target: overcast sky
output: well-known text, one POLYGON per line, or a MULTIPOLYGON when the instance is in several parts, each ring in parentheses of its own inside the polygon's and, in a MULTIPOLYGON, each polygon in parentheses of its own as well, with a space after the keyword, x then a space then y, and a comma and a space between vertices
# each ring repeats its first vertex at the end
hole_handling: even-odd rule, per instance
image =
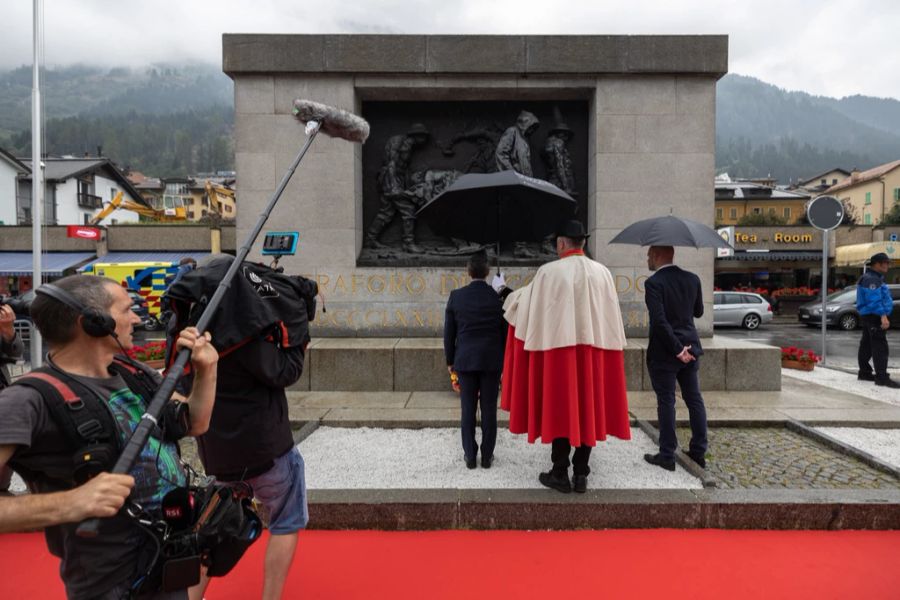
MULTIPOLYGON (((71 0, 44 0, 45 54, 47 66, 77 63, 138 66, 151 63, 200 61, 221 64, 221 34, 226 33, 367 33, 602 34, 727 34, 729 38, 729 72, 753 76, 783 88, 836 97, 859 94, 900 99, 900 3, 896 0, 861 0, 854 2, 828 0, 419 0, 71 0)), ((0 22, 4 23, 0 44, 0 69, 32 63, 32 2, 28 0, 0 0, 0 22)))

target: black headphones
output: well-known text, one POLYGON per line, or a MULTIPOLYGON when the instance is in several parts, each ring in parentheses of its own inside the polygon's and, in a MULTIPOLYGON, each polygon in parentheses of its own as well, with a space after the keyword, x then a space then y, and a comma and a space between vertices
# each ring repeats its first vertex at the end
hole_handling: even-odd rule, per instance
POLYGON ((116 322, 109 313, 95 309, 86 307, 69 292, 52 284, 43 284, 35 290, 36 294, 47 296, 79 312, 81 317, 81 324, 83 329, 89 336, 98 338, 110 335, 115 336, 116 322))

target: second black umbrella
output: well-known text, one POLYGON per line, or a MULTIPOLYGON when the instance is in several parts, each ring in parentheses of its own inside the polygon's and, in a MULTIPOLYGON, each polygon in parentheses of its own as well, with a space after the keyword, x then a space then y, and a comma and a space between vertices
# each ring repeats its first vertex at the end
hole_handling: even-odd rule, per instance
POLYGON ((555 231, 559 224, 573 216, 577 205, 573 198, 549 182, 522 175, 514 171, 503 171, 495 173, 463 175, 445 190, 418 211, 417 215, 423 219, 436 234, 479 243, 500 243, 526 241, 539 242, 555 231))

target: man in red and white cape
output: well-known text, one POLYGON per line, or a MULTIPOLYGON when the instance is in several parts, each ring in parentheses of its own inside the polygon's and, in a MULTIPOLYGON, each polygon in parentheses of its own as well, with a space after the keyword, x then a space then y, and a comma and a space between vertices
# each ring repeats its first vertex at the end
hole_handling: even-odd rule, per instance
POLYGON ((565 493, 586 491, 591 448, 610 435, 626 440, 631 438, 627 403, 624 361, 625 334, 613 277, 606 267, 586 257, 583 250, 587 235, 581 222, 572 220, 562 226, 557 238, 558 259, 541 267, 530 284, 510 294, 504 304, 504 315, 509 325, 502 378, 501 408, 510 412, 510 432, 527 433, 529 444, 538 439, 551 445, 552 470, 538 475, 541 484, 565 493), (572 446, 573 481, 568 476, 569 456, 572 446))

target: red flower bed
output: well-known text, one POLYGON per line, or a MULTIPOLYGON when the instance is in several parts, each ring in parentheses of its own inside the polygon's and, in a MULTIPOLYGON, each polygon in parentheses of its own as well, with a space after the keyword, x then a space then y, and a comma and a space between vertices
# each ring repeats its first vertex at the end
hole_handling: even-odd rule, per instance
POLYGON ((761 287, 737 286, 731 291, 752 293, 759 294, 765 296, 769 294, 768 289, 761 287))
POLYGON ((822 359, 811 350, 801 349, 793 346, 781 348, 781 356, 782 360, 791 360, 806 364, 814 364, 819 362, 822 359))
POLYGON ((165 359, 166 344, 163 340, 150 342, 141 346, 134 346, 127 351, 128 356, 134 360, 143 361, 165 359))
MULTIPOLYGON (((793 297, 797 296, 801 297, 810 296, 819 296, 821 292, 819 288, 813 288, 805 286, 800 287, 786 288, 781 288, 773 291, 772 296, 776 298, 779 297, 793 297)), ((828 288, 827 292, 830 294, 838 290, 835 288, 828 288)))

